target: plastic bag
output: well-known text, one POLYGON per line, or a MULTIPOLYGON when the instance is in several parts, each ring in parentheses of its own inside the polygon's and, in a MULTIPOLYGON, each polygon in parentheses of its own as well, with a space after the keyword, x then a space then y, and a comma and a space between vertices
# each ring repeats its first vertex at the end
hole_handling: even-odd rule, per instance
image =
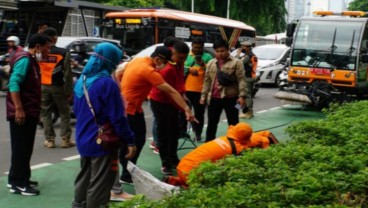
POLYGON ((145 195, 147 199, 156 200, 162 199, 163 198, 167 196, 172 196, 174 192, 175 193, 178 193, 180 188, 163 182, 159 180, 149 173, 139 168, 135 165, 129 161, 128 164, 127 168, 130 173, 131 174, 135 189, 136 193, 137 194, 141 194, 145 195))

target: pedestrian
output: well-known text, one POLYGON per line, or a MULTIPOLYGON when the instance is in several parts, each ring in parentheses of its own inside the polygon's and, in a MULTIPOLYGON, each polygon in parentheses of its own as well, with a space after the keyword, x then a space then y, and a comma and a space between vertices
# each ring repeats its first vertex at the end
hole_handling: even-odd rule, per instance
POLYGON ((234 126, 230 125, 225 136, 219 137, 214 140, 201 145, 195 149, 190 152, 182 158, 177 168, 178 177, 169 176, 164 178, 164 181, 170 184, 177 186, 187 186, 187 177, 193 168, 198 167, 201 163, 209 161, 214 162, 232 154, 237 155, 243 151, 252 148, 268 148, 270 143, 268 136, 273 136, 271 132, 267 131, 258 132, 252 134, 252 128, 248 124, 244 123, 239 123, 234 126))
POLYGON ((16 53, 23 51, 23 47, 20 46, 20 39, 16 36, 10 36, 5 40, 7 41, 8 49, 8 53, 9 55, 6 61, 8 63, 15 54, 16 53))
POLYGON ((244 67, 241 61, 231 56, 229 52, 229 45, 227 41, 220 39, 215 42, 213 46, 216 58, 212 59, 207 65, 202 93, 200 103, 203 104, 208 104, 208 124, 206 134, 206 142, 210 141, 216 138, 217 127, 221 116, 222 110, 225 110, 228 125, 236 125, 239 121, 239 109, 245 105, 245 99, 247 94, 244 67))
POLYGON ((97 45, 75 86, 74 91, 74 111, 77 119, 76 128, 76 139, 78 151, 81 156, 81 169, 75 181, 75 185, 74 200, 72 204, 72 208, 98 208, 102 206, 107 206, 110 200, 110 192, 118 172, 118 154, 117 150, 109 151, 104 150, 98 143, 97 138, 99 127, 109 123, 121 140, 127 147, 126 155, 123 156, 129 159, 134 156, 136 150, 134 138, 134 134, 129 127, 127 119, 125 115, 125 108, 121 99, 119 87, 110 75, 119 63, 122 56, 121 50, 113 44, 105 42, 97 45), (92 107, 90 108, 88 103, 89 101, 92 107), (93 109, 94 113, 92 113, 91 108, 93 109))
MULTIPOLYGON (((172 54, 170 50, 163 46, 158 46, 150 57, 135 58, 126 65, 121 83, 121 89, 127 103, 127 113, 129 124, 135 134, 137 149, 137 154, 130 160, 135 164, 145 143, 146 127, 142 105, 146 99, 151 90, 154 86, 167 94, 169 98, 173 100, 181 109, 185 110, 186 116, 188 120, 192 121, 194 118, 190 109, 180 94, 163 79, 157 70, 163 69, 171 58, 172 54)), ((120 160, 123 170, 120 180, 125 183, 132 183, 131 177, 127 169, 127 160, 123 157, 126 153, 126 148, 122 147, 120 151, 120 160)))
POLYGON ((201 37, 197 37, 192 40, 192 47, 191 51, 188 56, 185 63, 185 75, 186 79, 185 83, 186 95, 190 101, 193 107, 196 119, 198 120, 198 123, 193 123, 192 126, 195 136, 196 141, 200 141, 204 123, 205 105, 200 105, 200 99, 204 81, 206 66, 211 59, 212 61, 212 56, 208 53, 204 52, 204 39, 201 37))
POLYGON ((10 72, 9 89, 6 100, 7 114, 7 119, 10 125, 11 147, 11 164, 8 179, 8 185, 11 193, 26 195, 31 196, 37 195, 41 192, 34 187, 38 185, 38 182, 30 180, 31 176, 30 162, 33 150, 37 125, 39 120, 41 99, 40 78, 39 67, 37 61, 48 55, 51 41, 46 35, 35 35, 30 38, 28 46, 28 51, 19 52, 14 55, 10 63, 11 68, 10 72))
MULTIPOLYGON (((153 140, 150 144, 150 148, 153 149, 153 153, 158 154, 159 154, 159 145, 158 138, 157 123, 154 112, 153 114, 152 125, 152 136, 153 140)), ((166 38, 165 38, 163 43, 165 47, 169 48, 172 52, 173 47, 179 40, 174 37, 170 36, 166 38)), ((162 92, 157 89, 153 88, 149 96, 149 100, 151 101, 151 95, 154 91, 154 94, 160 93, 162 92)), ((170 60, 166 66, 165 68, 169 68, 173 65, 169 63, 173 63, 176 61, 170 60)), ((158 71, 161 75, 161 76, 164 74, 160 73, 167 70, 158 70, 158 71)), ((150 107, 152 112, 153 112, 152 106, 152 102, 149 102, 150 107)), ((163 77, 166 82, 168 82, 169 81, 164 78, 166 77, 163 77)), ((181 88, 179 92, 181 93, 182 90, 181 88)), ((186 119, 185 117, 185 113, 184 115, 184 119, 186 119)), ((175 88, 175 87, 171 85, 171 86, 175 88)))
MULTIPOLYGON (((181 110, 165 92, 156 87, 153 87, 150 96, 151 107, 157 124, 157 134, 159 150, 159 154, 161 159, 161 173, 167 175, 172 175, 172 168, 175 168, 180 161, 177 154, 177 150, 179 137, 179 113, 181 110)), ((182 95, 185 95, 184 76, 184 63, 190 50, 187 44, 181 41, 177 41, 172 48, 172 61, 167 64, 165 68, 158 70, 160 74, 167 83, 182 95)))
POLYGON ((52 115, 55 111, 55 107, 61 119, 60 126, 60 136, 62 140, 61 147, 63 148, 67 148, 75 146, 75 142, 71 140, 72 131, 70 121, 70 107, 69 103, 72 101, 73 87, 73 80, 70 63, 70 53, 65 49, 55 46, 58 38, 56 29, 49 27, 44 30, 43 34, 49 36, 52 41, 52 44, 49 55, 39 62, 41 73, 41 90, 42 94, 41 111, 41 115, 44 131, 44 138, 45 136, 44 146, 48 148, 55 148, 55 140, 56 134, 53 125, 52 115))
POLYGON ((258 60, 257 61, 257 56, 252 52, 252 48, 250 48, 254 45, 249 41, 245 41, 241 43, 241 47, 237 50, 236 58, 240 58, 240 59, 243 63, 244 65, 247 88, 248 93, 246 99, 246 107, 242 109, 242 113, 239 116, 239 118, 243 118, 250 119, 254 116, 253 111, 253 98, 252 96, 256 79, 256 72, 258 60), (244 53, 244 55, 241 59, 240 57, 240 53, 244 53))

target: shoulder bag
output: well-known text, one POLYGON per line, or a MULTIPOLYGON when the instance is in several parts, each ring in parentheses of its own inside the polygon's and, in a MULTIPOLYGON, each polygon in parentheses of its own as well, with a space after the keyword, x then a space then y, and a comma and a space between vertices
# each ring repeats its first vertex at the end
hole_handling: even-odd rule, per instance
POLYGON ((103 125, 102 126, 98 125, 96 115, 89 97, 88 91, 85 84, 86 76, 84 76, 83 79, 83 88, 85 95, 87 103, 94 117, 95 122, 98 127, 98 134, 96 139, 96 143, 100 145, 106 151, 111 151, 115 150, 119 148, 121 144, 121 141, 117 134, 116 134, 112 125, 109 121, 107 122, 103 125))
POLYGON ((232 75, 230 75, 222 71, 221 70, 218 62, 216 62, 217 72, 217 80, 220 85, 224 86, 228 86, 232 84, 238 80, 232 75))

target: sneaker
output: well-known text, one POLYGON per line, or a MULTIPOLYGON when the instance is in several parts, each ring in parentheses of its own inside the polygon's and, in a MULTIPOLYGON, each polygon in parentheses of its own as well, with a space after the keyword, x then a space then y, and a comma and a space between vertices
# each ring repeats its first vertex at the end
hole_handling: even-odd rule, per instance
MULTIPOLYGON (((29 181, 30 188, 31 187, 37 187, 38 186, 38 182, 36 181, 29 181)), ((12 188, 12 185, 8 183, 7 186, 7 188, 10 188, 8 189, 12 188)))
POLYGON ((133 184, 133 181, 131 177, 120 177, 119 182, 123 184, 133 184))
POLYGON ((162 165, 161 170, 162 174, 167 175, 173 175, 173 173, 171 169, 172 168, 170 168, 163 166, 162 165))
POLYGON ((55 141, 53 140, 45 140, 44 142, 44 146, 48 148, 55 148, 55 141))
POLYGON ((27 187, 12 186, 10 190, 10 193, 17 194, 19 194, 27 196, 32 196, 39 195, 40 193, 40 191, 34 188, 29 186, 27 187))
POLYGON ((153 153, 158 154, 159 154, 159 150, 156 146, 153 150, 153 153))
POLYGON ((153 140, 149 145, 149 146, 151 149, 155 149, 156 147, 155 142, 153 140))
POLYGON ((116 194, 113 192, 111 192, 110 199, 110 201, 114 201, 121 202, 129 200, 133 198, 134 196, 125 192, 119 193, 121 194, 116 194))

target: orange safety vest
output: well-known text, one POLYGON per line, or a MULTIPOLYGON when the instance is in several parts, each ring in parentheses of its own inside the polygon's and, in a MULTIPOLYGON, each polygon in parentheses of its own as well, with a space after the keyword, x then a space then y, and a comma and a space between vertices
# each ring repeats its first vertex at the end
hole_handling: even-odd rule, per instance
POLYGON ((63 60, 63 56, 60 54, 49 54, 48 57, 39 62, 38 62, 40 67, 41 75, 41 84, 46 85, 51 85, 52 83, 52 75, 59 72, 59 70, 63 70, 63 68, 61 67, 56 68, 57 65, 63 66, 58 63, 63 60), (56 69, 55 71, 53 70, 56 69))

